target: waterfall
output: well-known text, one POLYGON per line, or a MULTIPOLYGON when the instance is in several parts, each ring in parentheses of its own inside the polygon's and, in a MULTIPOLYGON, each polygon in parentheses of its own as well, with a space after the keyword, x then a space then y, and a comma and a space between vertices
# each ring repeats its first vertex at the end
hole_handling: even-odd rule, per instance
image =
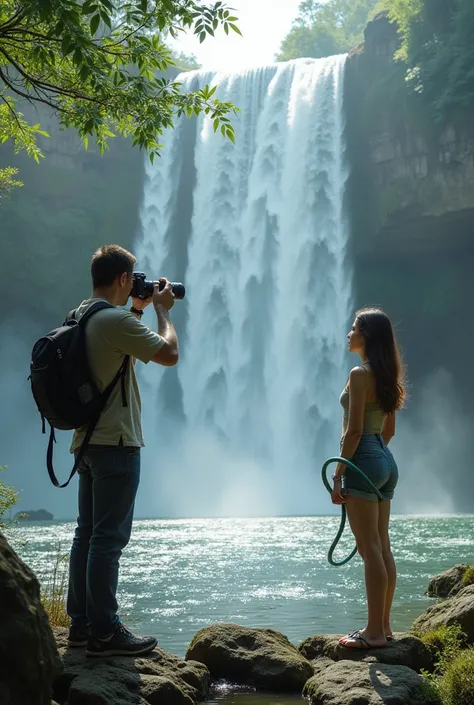
MULTIPOLYGON (((327 59, 294 61, 235 74, 192 72, 179 77, 185 91, 207 83, 218 86, 217 95, 241 108, 234 119, 236 145, 214 133, 209 118, 181 119, 164 136, 162 158, 147 166, 141 217, 141 232, 135 252, 150 278, 163 275, 186 282, 187 299, 174 305, 173 314, 180 335, 181 357, 178 367, 167 371, 150 364, 141 375, 146 394, 146 443, 160 454, 155 466, 161 491, 177 514, 241 512, 305 513, 329 510, 318 474, 325 456, 338 452, 341 411, 337 401, 347 370, 345 335, 349 316, 351 277, 346 258, 348 227, 344 204, 347 169, 345 158, 343 105, 344 55, 327 59), (164 460, 173 466, 173 480, 161 468, 164 460)), ((156 325, 151 311, 146 322, 156 325)))

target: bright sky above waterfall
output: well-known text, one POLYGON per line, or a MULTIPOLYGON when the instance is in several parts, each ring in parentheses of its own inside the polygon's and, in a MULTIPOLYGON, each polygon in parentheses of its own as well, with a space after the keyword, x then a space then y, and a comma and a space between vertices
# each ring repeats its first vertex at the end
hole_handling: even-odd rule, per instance
POLYGON ((219 30, 215 38, 209 37, 202 44, 190 34, 174 44, 179 50, 189 54, 194 54, 203 68, 228 71, 272 63, 283 39, 297 14, 298 8, 301 0, 226 0, 227 4, 235 10, 235 14, 239 19, 238 25, 243 35, 239 36, 233 32, 226 36, 223 29, 219 30))

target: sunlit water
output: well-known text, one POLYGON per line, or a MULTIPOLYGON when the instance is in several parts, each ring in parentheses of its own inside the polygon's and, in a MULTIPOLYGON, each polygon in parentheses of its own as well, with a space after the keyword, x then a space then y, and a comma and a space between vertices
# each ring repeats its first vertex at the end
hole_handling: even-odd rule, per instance
MULTIPOLYGON (((131 541, 122 558, 119 591, 122 618, 132 629, 157 636, 161 646, 168 651, 183 656, 192 637, 199 629, 214 622, 225 621, 256 627, 269 627, 281 631, 296 644, 312 634, 345 632, 364 625, 365 609, 362 565, 358 557, 342 568, 331 567, 326 560, 327 550, 337 530, 339 517, 291 517, 254 519, 139 520, 135 522, 131 541)), ((430 577, 456 563, 474 561, 474 516, 440 517, 396 516, 392 523, 392 539, 399 576, 394 608, 394 629, 400 631, 405 630, 430 602, 423 594, 430 577)), ((57 542, 67 551, 75 525, 69 522, 23 525, 16 530, 17 549, 43 582, 51 575, 57 542)), ((341 555, 353 546, 350 534, 343 539, 341 555)))

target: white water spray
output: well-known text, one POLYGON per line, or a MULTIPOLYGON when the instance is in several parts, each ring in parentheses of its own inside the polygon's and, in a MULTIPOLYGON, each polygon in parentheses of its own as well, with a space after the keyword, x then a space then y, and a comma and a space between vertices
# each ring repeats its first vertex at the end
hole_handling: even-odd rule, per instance
POLYGON ((303 513, 327 510, 327 498, 320 487, 319 469, 326 456, 337 452, 341 423, 337 397, 345 381, 345 335, 349 312, 351 279, 346 257, 348 230, 343 202, 347 177, 342 103, 345 56, 297 61, 237 74, 207 74, 196 72, 180 76, 185 91, 207 83, 218 84, 217 95, 241 108, 235 119, 236 145, 214 134, 211 121, 203 117, 194 122, 184 119, 165 135, 163 157, 153 166, 148 163, 141 219, 142 233, 136 254, 149 275, 183 279, 187 288, 186 303, 178 302, 173 309, 181 339, 181 360, 175 372, 148 367, 143 375, 146 386, 146 445, 158 443, 161 460, 170 457, 179 475, 175 483, 160 473, 162 488, 177 513, 241 513, 251 506, 251 512, 303 513), (183 501, 183 485, 189 489, 189 499, 183 501))

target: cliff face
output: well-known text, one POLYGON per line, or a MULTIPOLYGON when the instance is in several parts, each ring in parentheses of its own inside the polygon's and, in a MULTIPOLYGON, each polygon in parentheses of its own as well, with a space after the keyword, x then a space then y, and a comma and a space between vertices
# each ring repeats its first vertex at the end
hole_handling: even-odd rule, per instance
POLYGON ((351 218, 350 258, 354 268, 354 308, 364 305, 381 305, 394 321, 407 363, 411 388, 410 410, 416 409, 423 388, 442 369, 447 371, 457 407, 472 417, 470 400, 474 391, 474 377, 465 373, 470 367, 474 336, 468 323, 472 317, 471 302, 474 297, 474 285, 471 271, 474 252, 474 123, 469 115, 460 115, 448 125, 436 124, 421 96, 410 94, 405 85, 405 67, 394 59, 398 44, 396 29, 382 13, 366 28, 364 44, 349 55, 345 81, 346 126, 350 174, 348 185, 348 208, 351 218))
POLYGON ((393 59, 398 45, 397 30, 382 13, 368 25, 365 34, 365 43, 349 56, 346 77, 346 98, 349 145, 352 171, 351 208, 354 214, 354 255, 358 256, 405 257, 420 252, 469 247, 474 214, 474 122, 467 116, 460 116, 448 125, 438 126, 420 96, 409 95, 405 87, 404 67, 393 59))
POLYGON ((10 199, 5 199, 0 212, 0 230, 5 267, 0 285, 0 294, 11 302, 0 315, 0 320, 26 312, 29 320, 39 319, 47 326, 52 326, 63 320, 65 313, 90 294, 90 258, 93 251, 104 243, 117 242, 131 249, 138 229, 138 215, 142 189, 144 154, 120 137, 111 140, 110 149, 102 156, 94 145, 87 152, 73 131, 60 130, 55 117, 45 110, 34 111, 27 105, 21 108, 29 120, 40 124, 52 137, 40 141, 45 157, 38 165, 24 154, 2 153, 2 163, 19 167, 19 177, 25 185, 15 190, 10 199))

